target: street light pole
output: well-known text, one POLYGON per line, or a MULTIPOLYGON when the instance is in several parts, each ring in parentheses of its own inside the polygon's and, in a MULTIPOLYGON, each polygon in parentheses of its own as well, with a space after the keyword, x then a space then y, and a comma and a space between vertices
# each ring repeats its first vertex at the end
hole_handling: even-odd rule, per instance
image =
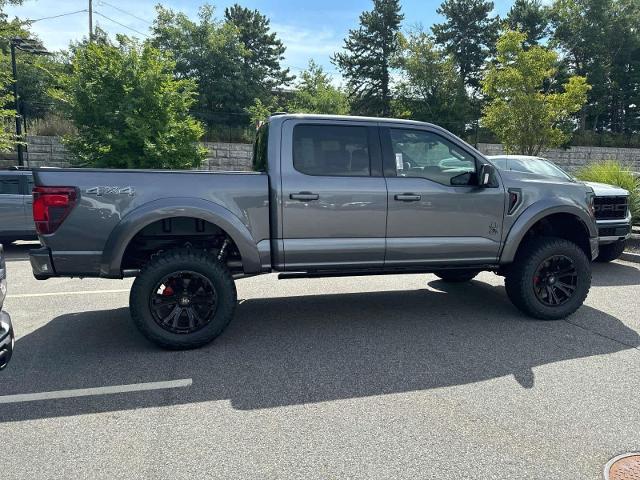
POLYGON ((16 56, 16 49, 20 50, 27 53, 38 55, 51 55, 38 41, 30 39, 15 37, 10 39, 10 49, 12 66, 13 80, 13 87, 14 101, 16 112, 16 136, 18 141, 17 145, 18 163, 19 166, 24 166, 24 154, 22 140, 22 123, 23 116, 21 110, 20 100, 18 90, 18 82, 16 56))
POLYGON ((89 42, 91 43, 93 40, 93 11, 92 4, 93 4, 92 0, 89 0, 88 5, 88 9, 89 29, 89 42))
POLYGON ((22 140, 22 128, 20 112, 19 98, 17 80, 17 68, 16 61, 15 44, 12 40, 10 43, 10 49, 12 66, 14 102, 16 113, 15 119, 16 129, 16 134, 18 142, 17 146, 18 164, 20 166, 24 166, 24 158, 22 140))

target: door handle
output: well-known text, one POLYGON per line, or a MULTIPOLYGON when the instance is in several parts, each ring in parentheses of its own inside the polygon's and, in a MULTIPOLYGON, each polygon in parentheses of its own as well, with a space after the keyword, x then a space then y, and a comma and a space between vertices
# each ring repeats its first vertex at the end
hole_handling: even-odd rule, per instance
POLYGON ((314 193, 308 192, 298 192, 300 193, 290 194, 290 200, 308 201, 317 200, 319 199, 319 195, 314 193))
POLYGON ((421 200, 421 195, 410 193, 406 193, 402 194, 396 194, 393 198, 398 201, 410 202, 417 201, 421 200))

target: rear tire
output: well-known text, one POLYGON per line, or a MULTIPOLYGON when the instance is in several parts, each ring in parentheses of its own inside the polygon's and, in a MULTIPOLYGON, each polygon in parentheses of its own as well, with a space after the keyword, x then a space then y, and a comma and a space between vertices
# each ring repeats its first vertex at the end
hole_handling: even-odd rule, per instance
POLYGON ((135 325, 147 339, 163 348, 172 349, 191 349, 206 345, 220 335, 233 317, 237 301, 235 284, 231 275, 226 266, 222 264, 210 253, 193 249, 176 249, 156 255, 143 269, 134 282, 130 295, 130 312, 135 325))
POLYGON ((582 305, 589 291, 591 283, 591 272, 590 263, 585 253, 578 245, 563 239, 551 237, 535 237, 521 247, 515 260, 508 270, 505 280, 506 293, 514 305, 523 312, 532 317, 544 320, 555 320, 564 318, 573 313, 582 305))
POLYGON ((443 281, 450 283, 461 283, 470 281, 478 275, 479 271, 475 270, 445 270, 433 273, 443 281))
POLYGON ((621 240, 610 244, 601 245, 599 248, 599 254, 596 258, 596 262, 610 262, 620 257, 625 250, 626 242, 625 240, 621 240))

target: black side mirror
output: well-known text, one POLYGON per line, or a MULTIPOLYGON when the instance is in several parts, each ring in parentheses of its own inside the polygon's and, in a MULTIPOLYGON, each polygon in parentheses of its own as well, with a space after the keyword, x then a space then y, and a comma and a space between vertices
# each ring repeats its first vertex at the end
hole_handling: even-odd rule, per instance
POLYGON ((486 163, 481 165, 478 174, 478 186, 483 187, 487 187, 492 185, 492 181, 494 177, 495 173, 495 167, 490 164, 486 163))

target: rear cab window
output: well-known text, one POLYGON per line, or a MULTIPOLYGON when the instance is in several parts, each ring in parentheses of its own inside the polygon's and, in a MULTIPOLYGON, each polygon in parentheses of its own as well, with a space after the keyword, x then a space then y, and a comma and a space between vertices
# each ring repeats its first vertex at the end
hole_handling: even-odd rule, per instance
POLYGON ((258 130, 254 144, 252 166, 253 171, 262 172, 266 172, 268 165, 268 143, 269 123, 264 123, 258 130))
POLYGON ((307 125, 303 124, 294 126, 293 135, 293 166, 299 172, 307 175, 318 176, 371 176, 371 165, 369 148, 368 131, 367 126, 316 125, 307 125))

